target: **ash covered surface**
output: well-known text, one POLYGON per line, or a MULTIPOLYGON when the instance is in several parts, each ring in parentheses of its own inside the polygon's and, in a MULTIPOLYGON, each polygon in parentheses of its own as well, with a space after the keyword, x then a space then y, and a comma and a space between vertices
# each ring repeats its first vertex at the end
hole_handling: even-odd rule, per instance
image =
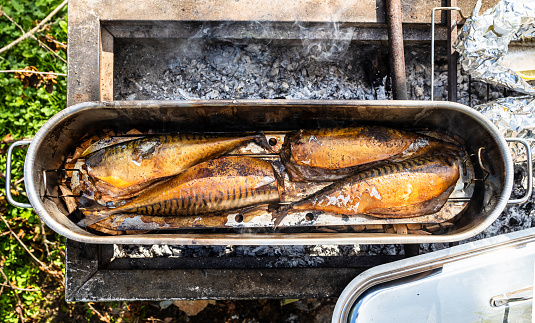
MULTIPOLYGON (((207 42, 199 40, 146 41, 119 40, 116 47, 114 73, 114 100, 182 100, 205 99, 356 99, 363 100, 392 99, 390 80, 388 76, 388 48, 377 45, 348 44, 346 50, 330 57, 324 55, 322 60, 315 59, 308 48, 298 43, 257 43, 235 44, 224 42, 207 42)), ((277 256, 281 260, 271 263, 272 267, 311 267, 319 265, 325 256, 386 255, 404 255, 404 249, 402 245, 316 246, 127 246, 117 245, 114 252, 116 258, 157 257, 248 257, 277 256)), ((430 47, 425 45, 405 47, 406 69, 410 100, 430 100, 430 47)), ((532 196, 529 202, 523 205, 507 207, 498 220, 482 233, 462 243, 535 226, 532 196)), ((481 82, 472 82, 470 87, 469 78, 459 69, 457 78, 458 84, 458 103, 472 106, 498 98, 515 94, 499 86, 490 86, 481 82)), ((447 60, 439 50, 436 61, 435 82, 435 100, 447 100, 447 60)), ((514 197, 521 196, 525 192, 521 184, 526 175, 522 167, 515 167, 515 178, 514 197)), ((452 244, 420 244, 420 254, 448 248, 452 244)))
POLYGON ((150 99, 167 100, 220 99, 366 99, 387 99, 392 97, 390 91, 385 89, 384 80, 376 82, 376 87, 372 88, 369 83, 369 73, 376 73, 378 78, 385 78, 386 74, 384 58, 388 56, 386 52, 375 47, 366 48, 361 51, 347 50, 343 56, 338 53, 333 61, 312 59, 303 46, 296 45, 290 46, 259 43, 250 43, 246 45, 237 45, 226 43, 210 43, 197 40, 177 40, 173 42, 127 43, 118 45, 121 49, 115 60, 120 63, 115 66, 114 95, 115 99, 128 100, 145 100, 150 99), (366 71, 362 66, 369 66, 366 71), (373 66, 377 67, 375 72, 373 66))
MULTIPOLYGON (((332 55, 321 55, 321 60, 311 53, 309 44, 305 47, 294 42, 280 43, 251 43, 240 45, 224 42, 213 42, 198 40, 177 40, 168 41, 150 40, 117 40, 114 70, 114 100, 183 100, 206 99, 318 99, 323 100, 346 99, 369 100, 392 99, 388 65, 388 48, 377 45, 348 45, 346 50, 332 55)), ((430 100, 430 47, 426 45, 405 47, 406 69, 410 100, 430 100)), ((472 106, 512 94, 503 87, 487 85, 481 82, 472 82, 469 88, 469 76, 458 69, 458 103, 472 106)), ((447 59, 437 50, 435 78, 435 100, 447 100, 447 59)))

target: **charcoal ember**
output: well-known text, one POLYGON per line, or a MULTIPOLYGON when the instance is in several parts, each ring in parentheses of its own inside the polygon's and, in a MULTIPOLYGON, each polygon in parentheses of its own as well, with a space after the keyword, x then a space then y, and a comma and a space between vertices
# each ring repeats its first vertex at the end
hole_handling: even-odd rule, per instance
POLYGON ((387 255, 397 255, 399 253, 395 245, 385 245, 383 249, 382 250, 382 254, 387 255))
POLYGON ((509 219, 509 226, 517 226, 522 225, 523 220, 519 217, 513 216, 509 219))

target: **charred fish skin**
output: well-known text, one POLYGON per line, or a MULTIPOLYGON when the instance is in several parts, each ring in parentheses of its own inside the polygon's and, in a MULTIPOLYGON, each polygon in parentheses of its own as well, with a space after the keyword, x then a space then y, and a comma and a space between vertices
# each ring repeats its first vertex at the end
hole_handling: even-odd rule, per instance
POLYGON ((372 168, 347 178, 337 181, 315 194, 281 209, 275 216, 275 227, 279 224, 289 211, 296 210, 314 210, 346 215, 364 214, 377 217, 404 218, 430 214, 438 211, 444 204, 453 190, 459 177, 459 161, 457 156, 446 154, 438 154, 418 157, 399 162, 372 168))
POLYGON ((285 142, 281 151, 281 158, 292 181, 335 181, 376 165, 395 162, 415 157, 438 152, 448 152, 462 154, 462 149, 457 145, 445 142, 423 135, 396 129, 378 126, 363 126, 347 128, 311 130, 301 130, 287 135, 285 142))
POLYGON ((185 172, 165 182, 154 186, 129 202, 119 207, 111 209, 83 210, 87 217, 78 224, 82 226, 90 225, 106 218, 114 214, 125 213, 131 213, 145 215, 166 215, 183 216, 222 212, 260 204, 274 203, 279 201, 278 182, 272 165, 266 161, 249 157, 223 157, 198 164, 185 172))
POLYGON ((237 137, 205 136, 197 134, 186 134, 150 136, 137 140, 133 140, 101 149, 86 159, 86 164, 89 175, 103 182, 109 187, 114 187, 118 191, 125 190, 125 194, 138 189, 137 185, 160 178, 176 175, 181 173, 195 164, 218 157, 231 150, 247 142, 254 141, 266 149, 272 149, 262 132, 252 135, 237 137))

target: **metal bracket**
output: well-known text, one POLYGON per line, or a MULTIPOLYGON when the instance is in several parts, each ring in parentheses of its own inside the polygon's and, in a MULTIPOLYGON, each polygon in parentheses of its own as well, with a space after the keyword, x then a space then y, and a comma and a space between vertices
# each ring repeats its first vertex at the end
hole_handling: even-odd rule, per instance
POLYGON ((70 197, 81 197, 83 193, 81 193, 77 195, 70 194, 66 195, 65 194, 59 195, 53 195, 47 194, 47 173, 50 172, 56 172, 54 173, 63 172, 68 172, 66 171, 82 173, 79 169, 56 169, 52 170, 43 170, 43 181, 44 193, 43 197, 57 198, 70 197))
POLYGON ((462 10, 458 7, 436 7, 432 9, 432 18, 431 24, 432 28, 431 35, 431 97, 431 101, 434 101, 434 65, 435 57, 434 53, 435 39, 435 11, 440 10, 449 10, 447 11, 453 10, 458 11, 463 19, 464 19, 468 18, 462 13, 462 10))
POLYGON ((526 140, 518 138, 506 138, 506 142, 517 142, 521 144, 525 147, 527 156, 527 174, 528 172, 527 179, 527 192, 522 198, 509 200, 507 204, 520 204, 524 203, 529 199, 532 194, 533 186, 533 179, 532 162, 533 164, 531 148, 529 144, 526 140))

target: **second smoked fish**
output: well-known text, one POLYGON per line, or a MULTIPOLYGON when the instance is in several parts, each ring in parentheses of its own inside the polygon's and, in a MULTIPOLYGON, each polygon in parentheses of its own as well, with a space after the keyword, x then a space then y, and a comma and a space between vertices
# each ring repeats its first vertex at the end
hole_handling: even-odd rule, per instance
POLYGON ((459 165, 457 156, 439 154, 419 157, 395 163, 375 167, 331 184, 319 192, 302 200, 281 208, 276 216, 275 227, 279 224, 288 212, 294 210, 314 210, 346 215, 364 214, 384 218, 397 218, 419 216, 438 212, 442 207, 454 189, 459 176, 459 165))
POLYGON ((78 224, 82 226, 87 226, 100 221, 114 214, 129 213, 148 215, 174 215, 178 216, 206 214, 227 211, 262 204, 274 203, 279 201, 279 191, 278 180, 271 164, 266 161, 249 157, 223 157, 199 164, 189 169, 185 172, 167 181, 154 185, 124 205, 113 208, 99 207, 95 209, 86 209, 81 211, 88 216, 78 224))
POLYGON ((334 181, 348 176, 367 168, 383 163, 390 163, 437 152, 454 152, 461 153, 461 149, 457 146, 428 136, 392 128, 377 126, 364 126, 358 127, 331 129, 307 130, 300 130, 286 136, 285 142, 281 152, 281 158, 292 181, 334 181))

